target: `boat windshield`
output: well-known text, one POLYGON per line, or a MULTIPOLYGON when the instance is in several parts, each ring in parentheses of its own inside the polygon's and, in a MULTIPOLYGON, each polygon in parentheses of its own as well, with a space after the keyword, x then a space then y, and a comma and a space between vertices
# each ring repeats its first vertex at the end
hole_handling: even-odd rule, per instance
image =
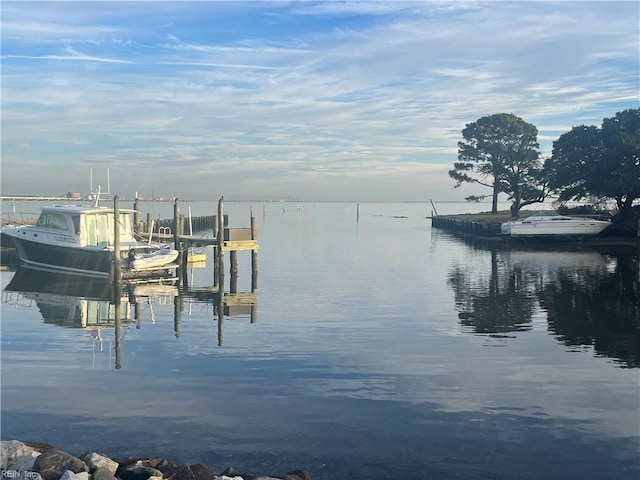
POLYGON ((537 212, 533 215, 531 216, 540 217, 554 217, 559 215, 556 211, 550 210, 542 210, 537 212))
POLYGON ((37 222, 37 226, 47 228, 62 230, 69 230, 69 226, 67 222, 66 217, 63 215, 51 212, 42 212, 37 222))

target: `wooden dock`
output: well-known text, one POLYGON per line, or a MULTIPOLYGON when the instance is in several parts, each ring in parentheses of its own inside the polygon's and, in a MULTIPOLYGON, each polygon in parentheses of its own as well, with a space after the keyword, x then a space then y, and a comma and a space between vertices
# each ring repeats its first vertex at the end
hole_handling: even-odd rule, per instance
MULTIPOLYGON (((186 266, 189 261, 189 252, 195 248, 204 247, 212 247, 215 253, 214 258, 214 284, 212 288, 224 288, 225 266, 225 254, 229 252, 230 272, 232 281, 230 287, 232 294, 237 291, 234 281, 237 277, 238 267, 238 251, 251 251, 252 279, 252 292, 257 288, 258 264, 258 259, 257 255, 259 250, 257 220, 250 211, 250 227, 232 228, 228 226, 228 218, 224 213, 224 197, 220 197, 218 203, 217 213, 213 215, 186 219, 180 211, 180 200, 176 198, 174 202, 174 212, 173 219, 154 221, 149 213, 146 222, 141 221, 137 216, 134 220, 137 235, 160 242, 173 243, 175 249, 180 252, 179 263, 182 271, 186 271, 186 266), (190 234, 185 234, 185 226, 187 219, 193 228, 194 224, 201 235, 194 235, 192 227, 190 234)), ((136 212, 140 212, 139 200, 135 201, 134 208, 136 212)))

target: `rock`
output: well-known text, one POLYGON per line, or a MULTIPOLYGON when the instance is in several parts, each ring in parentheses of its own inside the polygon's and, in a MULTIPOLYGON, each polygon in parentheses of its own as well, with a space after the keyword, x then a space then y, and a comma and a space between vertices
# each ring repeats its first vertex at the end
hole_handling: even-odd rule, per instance
POLYGON ((195 476, 187 464, 177 467, 177 468, 171 476, 169 480, 195 480, 195 476))
POLYGON ((220 476, 228 476, 230 477, 238 475, 234 467, 232 466, 230 466, 221 473, 220 476))
POLYGON ((216 477, 216 474, 207 466, 198 462, 197 464, 193 464, 189 465, 189 468, 193 474, 196 480, 211 480, 216 477))
POLYGON ((57 447, 54 446, 50 444, 42 442, 37 442, 25 441, 24 444, 31 447, 40 452, 43 453, 53 450, 57 450, 57 447))
POLYGON ((92 473, 92 480, 116 480, 115 472, 112 473, 110 469, 106 467, 97 467, 92 473))
POLYGON ((283 477, 262 476, 247 472, 240 474, 231 466, 220 474, 214 473, 208 466, 200 463, 179 465, 162 457, 143 458, 139 457, 126 457, 120 460, 110 458, 103 454, 87 450, 78 458, 49 444, 37 442, 23 442, 13 440, 0 442, 0 449, 2 464, 2 480, 8 479, 13 480, 83 480, 311 480, 311 475, 306 471, 301 469, 290 471, 283 477))
POLYGON ((141 465, 143 460, 139 457, 133 457, 127 456, 129 457, 117 458, 113 457, 113 458, 120 466, 120 468, 126 467, 135 464, 141 465))
POLYGON ((142 461, 142 465, 154 468, 162 472, 164 477, 167 478, 171 476, 175 472, 178 467, 175 463, 166 459, 162 457, 153 457, 142 461))
POLYGON ((103 467, 108 469, 113 476, 116 472, 119 466, 117 462, 105 456, 95 452, 91 452, 83 457, 83 461, 86 463, 90 470, 88 471, 93 472, 99 467, 103 467))
POLYGON ((88 467, 82 460, 58 449, 48 451, 44 452, 38 457, 34 463, 34 470, 41 474, 44 480, 58 480, 67 469, 74 473, 88 472, 88 467))
POLYGON ((89 480, 89 473, 87 472, 83 472, 75 473, 70 470, 66 470, 62 475, 59 480, 89 480))
POLYGON ((35 449, 17 440, 12 440, 8 441, 0 441, 0 459, 1 467, 4 471, 19 458, 24 457, 31 454, 35 449))
POLYGON ((218 476, 210 468, 205 465, 199 463, 197 464, 177 466, 174 472, 169 478, 172 480, 213 480, 218 476))
POLYGON ((150 477, 158 477, 163 478, 163 472, 152 467, 144 466, 141 460, 131 465, 125 467, 121 467, 116 471, 116 476, 122 480, 146 480, 150 477))
POLYGON ((23 471, 30 471, 34 470, 34 464, 36 459, 40 456, 41 452, 33 450, 29 455, 18 457, 13 463, 10 463, 8 469, 22 472, 23 471))
POLYGON ((152 469, 156 472, 153 476, 161 476, 164 478, 168 478, 172 476, 178 467, 175 463, 162 457, 152 457, 147 459, 136 457, 125 457, 117 462, 121 465, 116 472, 115 476, 121 478, 120 473, 127 468, 135 466, 140 467, 147 467, 152 469))
POLYGON ((286 474, 283 480, 311 480, 311 475, 305 470, 301 469, 297 469, 289 472, 286 474))

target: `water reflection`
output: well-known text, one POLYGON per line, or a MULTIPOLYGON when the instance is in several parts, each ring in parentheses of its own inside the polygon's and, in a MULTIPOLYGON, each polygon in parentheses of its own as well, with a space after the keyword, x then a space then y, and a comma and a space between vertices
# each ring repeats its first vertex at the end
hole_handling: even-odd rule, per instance
POLYGON ((608 258, 606 266, 558 270, 554 281, 541 284, 537 292, 541 306, 547 313, 548 329, 566 346, 592 346, 597 354, 618 360, 623 367, 640 367, 640 292, 637 272, 638 266, 631 255, 619 255, 608 258))
POLYGON ((509 332, 524 331, 531 329, 531 319, 535 309, 535 300, 532 295, 530 285, 526 279, 527 273, 519 270, 505 268, 504 263, 498 261, 497 251, 491 251, 491 265, 489 275, 485 276, 477 271, 472 271, 458 265, 454 266, 448 278, 448 284, 453 288, 456 307, 461 324, 472 329, 474 333, 490 334, 497 337, 506 336, 509 332))
POLYGON ((594 349, 595 354, 612 358, 622 367, 640 367, 640 292, 637 257, 630 253, 600 253, 596 250, 584 249, 539 250, 526 248, 501 250, 496 247, 489 247, 490 264, 471 268, 467 265, 455 264, 448 274, 448 285, 453 289, 456 307, 461 325, 475 333, 498 337, 509 337, 532 329, 534 315, 541 313, 546 316, 548 332, 568 347, 589 347, 594 349))
POLYGON ((115 357, 115 369, 121 369, 123 327, 141 329, 144 310, 152 323, 156 323, 154 306, 173 306, 173 330, 176 338, 180 338, 182 317, 186 310, 190 311, 194 303, 213 305, 213 319, 217 325, 217 338, 219 347, 224 344, 224 327, 225 317, 248 316, 251 323, 257 323, 257 292, 226 293, 214 287, 192 288, 181 292, 175 284, 134 284, 116 287, 104 279, 47 272, 21 267, 15 273, 3 291, 2 302, 9 305, 35 304, 45 324, 54 324, 59 326, 85 329, 91 332, 90 336, 102 350, 104 341, 104 329, 113 329, 115 357))

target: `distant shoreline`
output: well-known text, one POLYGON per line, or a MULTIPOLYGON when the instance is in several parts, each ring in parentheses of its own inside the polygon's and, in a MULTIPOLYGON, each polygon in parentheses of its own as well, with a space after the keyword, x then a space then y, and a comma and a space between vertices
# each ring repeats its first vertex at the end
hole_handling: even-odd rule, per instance
MULTIPOLYGON (((429 204, 431 200, 306 200, 267 198, 261 199, 239 199, 225 198, 225 202, 250 202, 273 203, 360 203, 364 204, 379 203, 410 203, 429 204)), ((86 201, 90 201, 83 198, 70 198, 63 196, 12 195, 0 195, 0 201, 67 201, 71 202, 86 201)), ((435 204, 470 204, 466 200, 433 200, 435 204)), ((164 198, 156 199, 138 198, 143 202, 174 202, 176 197, 173 198, 164 198)), ((212 199, 186 199, 177 197, 181 202, 212 202, 218 200, 212 199)), ((120 197, 120 201, 135 201, 135 198, 128 198, 120 197)), ((107 199, 106 194, 102 194, 101 202, 107 199)), ((491 204, 491 201, 486 201, 481 203, 491 204)))

